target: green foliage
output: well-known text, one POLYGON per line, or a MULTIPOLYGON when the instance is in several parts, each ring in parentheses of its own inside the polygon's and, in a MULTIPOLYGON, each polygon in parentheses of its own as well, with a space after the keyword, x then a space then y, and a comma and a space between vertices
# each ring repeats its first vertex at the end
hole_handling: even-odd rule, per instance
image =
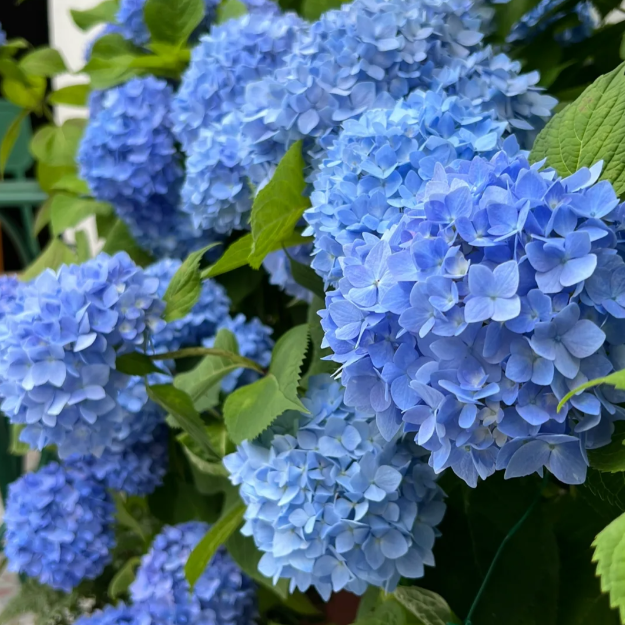
POLYGON ((325 298, 325 292, 322 278, 309 266, 299 262, 290 255, 287 249, 285 249, 290 261, 291 273, 294 279, 298 284, 311 292, 316 296, 323 299, 325 298))
POLYGON ((125 564, 116 572, 109 585, 108 590, 108 595, 112 601, 116 601, 128 594, 128 590, 135 578, 136 570, 141 562, 141 558, 136 556, 127 560, 125 564))
POLYGON ((145 354, 138 352, 132 352, 116 357, 116 369, 122 373, 129 375, 140 376, 145 376, 154 373, 163 373, 163 371, 156 366, 151 358, 145 354))
POLYGON ((338 8, 345 2, 342 0, 303 0, 302 7, 302 14, 304 18, 310 21, 316 21, 324 13, 329 10, 338 8))
POLYGON ((251 226, 253 242, 248 262, 254 268, 259 268, 265 256, 279 245, 284 245, 284 241, 293 234, 296 225, 306 208, 310 206, 309 199, 303 195, 306 184, 304 178, 304 161, 302 155, 302 142, 298 141, 291 146, 278 165, 272 178, 267 185, 260 190, 254 200, 251 216, 251 226))
POLYGON ((562 408, 564 404, 572 398, 572 397, 585 390, 601 384, 609 384, 619 389, 625 389, 625 370, 621 370, 613 373, 607 376, 591 380, 579 386, 565 395, 558 405, 558 411, 562 408))
POLYGON ((76 155, 86 122, 84 119, 71 119, 59 126, 50 124, 40 128, 31 140, 30 151, 38 161, 54 167, 75 167, 75 161, 76 155))
POLYGON ((133 238, 124 222, 118 219, 114 223, 110 230, 106 235, 106 241, 103 247, 102 251, 111 255, 121 251, 127 252, 132 259, 139 265, 144 267, 154 262, 152 257, 140 247, 133 238))
POLYGON ((21 69, 27 74, 33 76, 52 77, 67 71, 67 67, 60 53, 55 49, 48 47, 41 47, 27 54, 21 59, 19 64, 21 69))
POLYGON ((595 549, 593 561, 597 563, 597 574, 600 578, 602 591, 609 594, 611 607, 618 608, 621 616, 621 621, 625 623, 625 513, 616 519, 600 532, 593 543, 595 549))
POLYGON ((176 46, 180 46, 187 42, 188 38, 200 23, 204 15, 205 8, 203 0, 178 0, 174 3, 169 0, 147 0, 144 9, 144 18, 153 40, 157 42, 164 42, 176 46))
POLYGON ((138 498, 128 498, 120 493, 112 492, 112 496, 114 500, 116 508, 116 518, 118 523, 132 531, 146 546, 150 543, 149 538, 143 526, 140 522, 134 515, 131 509, 130 500, 138 498))
POLYGON ((228 20, 243 16, 248 12, 245 4, 239 0, 223 0, 217 7, 217 23, 222 23, 228 20))
MULTIPOLYGON (((60 176, 52 185, 52 190, 57 191, 65 191, 77 195, 89 195, 90 193, 89 188, 86 182, 78 177, 75 173, 67 173, 60 176)), ((94 214, 98 215, 111 215, 112 211, 110 209, 106 212, 100 212, 96 211, 94 214)))
POLYGON ((133 61, 140 56, 144 56, 144 52, 118 34, 109 34, 101 37, 93 44, 90 59, 81 71, 90 76, 91 87, 98 90, 107 89, 124 82, 141 73, 139 69, 132 66, 133 61))
POLYGON ((20 437, 21 432, 25 426, 24 424, 10 424, 10 440, 9 453, 16 456, 25 456, 30 450, 30 446, 26 443, 21 442, 19 437, 20 437))
POLYGON ((89 216, 97 214, 107 215, 112 213, 112 208, 110 204, 99 202, 93 199, 81 197, 64 193, 58 193, 51 198, 50 207, 50 220, 52 228, 52 235, 57 236, 63 234, 64 231, 77 225, 89 216))
POLYGON ((213 525, 191 553, 185 566, 185 576, 191 587, 193 587, 204 571, 217 550, 238 528, 241 525, 246 508, 243 503, 239 503, 223 514, 217 522, 213 525))
POLYGON ((609 444, 598 449, 589 450, 588 454, 591 466, 599 471, 612 473, 625 471, 625 428, 621 422, 615 422, 615 431, 609 444))
POLYGON ((307 387, 308 380, 312 375, 325 374, 323 373, 332 374, 337 368, 337 364, 328 360, 323 360, 323 358, 331 354, 331 350, 328 348, 321 349, 321 344, 323 339, 324 333, 322 329, 318 312, 324 308, 324 299, 315 296, 309 306, 307 319, 312 349, 311 352, 310 365, 302 381, 302 386, 307 387))
POLYGON ((582 167, 592 165, 600 160, 604 161, 603 177, 612 183, 617 193, 622 194, 625 188, 625 64, 622 64, 611 72, 601 77, 588 87, 578 99, 552 118, 536 140, 531 156, 535 162, 546 157, 548 165, 554 168, 562 176, 570 175, 582 167))
POLYGON ((0 145, 0 178, 4 177, 5 168, 11 153, 19 136, 21 129, 21 125, 28 115, 28 110, 23 109, 18 114, 7 129, 2 139, 2 143, 0 145))
POLYGON ((171 280, 163 298, 166 304, 164 319, 168 322, 185 317, 197 302, 201 291, 200 263, 205 253, 220 243, 214 243, 190 254, 177 271, 171 280))
POLYGON ((394 595, 398 602, 412 614, 420 625, 446 625, 449 623, 459 623, 446 601, 439 595, 431 591, 415 586, 408 587, 400 586, 395 590, 394 595))
POLYGON ((279 339, 274 348, 268 375, 253 383, 239 388, 227 397, 224 406, 224 418, 231 440, 237 444, 247 439, 251 440, 263 432, 279 415, 288 410, 307 411, 297 396, 297 388, 301 373, 301 369, 308 345, 308 325, 301 325, 291 329, 279 339))
POLYGON ((86 106, 89 94, 91 90, 89 84, 77 84, 63 87, 50 94, 47 101, 53 105, 61 105, 82 107, 86 106))
POLYGON ((114 0, 106 0, 90 9, 82 11, 72 9, 70 12, 75 24, 82 30, 87 30, 100 23, 111 23, 115 22, 116 14, 118 10, 118 3, 114 0))
POLYGON ((76 262, 76 255, 68 246, 59 239, 53 239, 44 250, 40 256, 20 274, 20 279, 24 281, 29 281, 36 277, 43 271, 48 268, 56 270, 63 264, 70 264, 76 262))

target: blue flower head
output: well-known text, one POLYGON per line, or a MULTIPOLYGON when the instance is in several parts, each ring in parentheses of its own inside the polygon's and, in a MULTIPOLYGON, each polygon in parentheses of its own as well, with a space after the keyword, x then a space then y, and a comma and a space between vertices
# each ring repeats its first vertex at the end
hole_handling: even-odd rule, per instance
POLYGON ((0 276, 0 322, 12 310, 18 297, 20 283, 16 277, 7 275, 0 276))
POLYGON ((113 205, 118 215, 127 225, 139 244, 157 257, 167 256, 184 257, 191 251, 209 243, 209 237, 195 230, 188 215, 179 209, 180 191, 183 180, 183 169, 180 156, 177 152, 169 116, 173 91, 165 81, 150 76, 135 79, 107 91, 91 102, 95 106, 77 154, 81 177, 87 181, 94 196, 113 205))
POLYGON ((131 597, 136 606, 143 606, 159 618, 169 618, 167 622, 181 625, 189 623, 210 623, 216 625, 251 625, 257 616, 255 585, 239 568, 222 547, 215 554, 191 592, 184 573, 184 567, 191 552, 209 529, 209 525, 198 522, 190 522, 174 526, 166 526, 155 539, 149 552, 143 557, 134 582, 130 588, 131 597))
POLYGON ((395 440, 387 443, 378 432, 374 418, 348 408, 343 401, 343 389, 329 376, 315 376, 310 379, 308 393, 303 402, 311 414, 292 414, 291 427, 268 432, 255 441, 245 441, 224 462, 247 507, 242 533, 253 537, 258 547, 264 554, 259 563, 259 571, 276 582, 280 578, 290 579, 290 589, 305 591, 313 585, 326 601, 332 592, 344 589, 362 595, 369 585, 382 587, 391 593, 401 577, 415 578, 423 576, 425 565, 434 565, 432 549, 437 532, 436 527, 444 513, 443 493, 435 483, 433 471, 421 460, 415 445, 395 440))
MULTIPOLYGON (((243 130, 253 147, 251 157, 254 163, 276 163, 295 140, 309 138, 313 158, 319 147, 326 147, 341 123, 373 108, 387 108, 416 89, 430 90, 447 89, 449 95, 461 95, 495 113, 495 121, 504 122, 507 128, 526 134, 530 146, 535 129, 541 127, 556 102, 537 90, 538 73, 520 75, 520 65, 503 54, 495 55, 490 47, 484 47, 480 12, 471 1, 357 0, 337 10, 328 11, 306 31, 300 33, 284 66, 265 79, 248 85, 243 113, 246 120, 243 130)), ((263 181, 251 180, 256 185, 263 181)))
POLYGON ((105 450, 100 457, 92 456, 73 456, 67 459, 65 464, 78 470, 91 479, 100 483, 106 488, 122 492, 131 495, 143 496, 152 493, 162 482, 168 467, 168 445, 167 428, 164 424, 150 433, 150 442, 137 442, 132 445, 124 446, 121 451, 105 450))
POLYGON ((308 243, 304 245, 288 248, 288 256, 286 251, 280 250, 268 254, 263 261, 263 267, 269 275, 269 280, 270 284, 276 285, 287 294, 297 299, 307 302, 312 301, 312 293, 307 289, 298 284, 293 277, 291 270, 291 266, 290 257, 302 264, 309 265, 311 261, 311 247, 308 243))
POLYGON ((6 33, 2 28, 1 22, 0 24, 0 47, 5 45, 7 41, 7 38, 6 33))
POLYGON ((9 570, 25 574, 56 589, 69 592, 84 580, 97 578, 111 560, 110 551, 114 545, 114 505, 104 487, 80 471, 51 462, 35 472, 26 474, 10 485, 4 520, 6 527, 6 542, 4 551, 8 561, 9 570))
POLYGON ((582 169, 565 179, 539 164, 531 165, 509 138, 495 155, 435 164, 400 217, 334 247, 339 279, 327 295, 326 310, 321 312, 325 346, 332 348, 334 361, 341 362, 346 404, 375 415, 381 432, 388 441, 400 430, 413 432, 419 444, 430 452, 430 463, 437 473, 450 467, 471 486, 502 468, 510 478, 548 469, 563 482, 577 485, 586 479, 587 451, 609 443, 614 421, 625 417, 618 399, 597 388, 576 395, 558 413, 557 404, 571 389, 619 368, 618 346, 625 344, 625 263, 617 247, 621 239, 623 209, 609 181, 597 182, 602 165, 582 169))
POLYGON ((75 621, 75 625, 166 625, 171 622, 166 615, 158 616, 151 613, 147 606, 141 605, 126 606, 124 603, 119 603, 115 606, 107 606, 102 610, 98 610, 87 616, 84 616, 75 621))
POLYGON ((62 459, 71 454, 98 454, 115 442, 129 415, 119 402, 120 392, 128 385, 128 377, 115 369, 116 356, 146 346, 150 333, 159 331, 165 325, 161 317, 165 305, 157 296, 158 280, 145 274, 124 252, 111 257, 104 253, 80 265, 62 266, 58 271, 46 270, 31 283, 19 285, 16 303, 0 324, 0 394, 3 398, 2 410, 12 422, 26 425, 20 437, 36 450, 53 443, 62 459))
MULTIPOLYGON (((163 329, 152 338, 151 347, 155 353, 178 350, 184 347, 190 347, 199 346, 204 338, 214 336, 218 326, 227 315, 230 305, 230 301, 223 286, 210 279, 202 282, 199 299, 192 309, 185 317, 167 323, 163 329)), ((157 291, 158 296, 163 298, 171 280, 181 265, 179 260, 164 259, 146 268, 146 274, 158 278, 159 284, 157 291)))
MULTIPOLYGON (((265 326, 257 317, 247 321, 244 315, 240 313, 233 318, 229 316, 219 325, 218 330, 225 329, 233 333, 237 342, 239 354, 254 361, 263 367, 269 367, 274 341, 270 338, 273 331, 270 327, 265 326)), ((249 369, 237 369, 229 374, 222 380, 221 387, 224 392, 229 393, 239 387, 253 382, 258 379, 259 374, 249 369)), ((214 347, 214 336, 204 340, 202 344, 206 347, 214 347)))

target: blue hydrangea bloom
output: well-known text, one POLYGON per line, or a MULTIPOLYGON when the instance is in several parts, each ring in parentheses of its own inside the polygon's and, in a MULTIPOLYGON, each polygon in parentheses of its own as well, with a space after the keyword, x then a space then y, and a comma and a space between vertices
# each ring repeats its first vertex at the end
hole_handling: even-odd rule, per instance
POLYGON ((69 592, 83 580, 97 578, 111 560, 110 551, 114 545, 114 535, 113 528, 115 507, 104 487, 77 470, 51 463, 34 472, 26 474, 10 485, 4 520, 6 527, 6 542, 4 551, 8 561, 9 570, 25 574, 56 589, 69 592))
POLYGON ((18 298, 18 295, 20 283, 16 276, 4 275, 0 275, 0 322, 8 314, 11 312, 18 298))
POLYGON ((84 616, 75 621, 75 625, 166 625, 172 621, 165 615, 160 617, 151 613, 147 606, 140 605, 127 606, 123 603, 119 603, 115 606, 106 606, 103 610, 99 610, 87 616, 84 616))
MULTIPOLYGON (((532 40, 540 33, 545 31, 549 26, 565 17, 567 13, 563 11, 557 11, 558 7, 563 4, 564 0, 541 0, 538 4, 524 15, 512 28, 507 38, 508 43, 521 41, 525 44, 532 40)), ((577 43, 587 38, 599 27, 601 20, 600 14, 591 2, 585 0, 574 6, 574 12, 579 20, 579 24, 559 31, 555 33, 555 39, 561 44, 577 43)))
POLYGON ((288 248, 288 254, 283 250, 279 250, 268 254, 263 261, 263 267, 269 275, 269 280, 270 284, 276 285, 286 293, 297 299, 307 302, 312 301, 313 294, 307 289, 298 284, 293 278, 291 270, 291 264, 289 256, 297 262, 307 265, 311 264, 311 245, 306 244, 304 245, 288 248))
MULTIPOLYGON (((270 327, 265 326, 257 317, 247 321, 244 315, 240 313, 233 318, 228 316, 219 326, 218 330, 225 329, 233 333, 238 345, 238 351, 240 355, 252 360, 265 368, 269 366, 274 342, 270 337, 273 331, 270 327)), ((221 387, 224 392, 229 393, 241 386, 252 383, 259 378, 259 373, 249 369, 237 369, 222 379, 221 387)), ((202 342, 205 347, 214 347, 214 336, 202 342)))
POLYGON ((313 268, 328 282, 334 282, 341 277, 338 259, 342 254, 342 246, 351 243, 365 232, 380 234, 399 221, 403 211, 414 207, 417 195, 431 177, 435 163, 449 164, 457 158, 471 159, 476 153, 491 157, 501 145, 506 123, 494 121, 492 111, 483 111, 466 98, 440 93, 415 91, 405 101, 399 101, 393 109, 365 111, 360 118, 346 120, 337 138, 329 148, 314 178, 314 190, 311 195, 312 207, 303 214, 310 227, 305 233, 315 237, 313 268))
POLYGON ((2 26, 0 22, 0 46, 4 46, 6 44, 7 40, 6 32, 2 29, 2 26))
POLYGON ((75 468, 91 479, 99 482, 106 488, 138 496, 147 495, 153 492, 162 482, 168 467, 168 443, 167 428, 164 424, 151 433, 150 442, 137 442, 132 445, 126 446, 120 451, 105 450, 100 457, 92 456, 72 456, 65 461, 65 465, 75 468))
POLYGON ((150 77, 137 78, 107 91, 92 101, 96 109, 90 118, 77 155, 81 177, 87 181, 94 196, 113 205, 118 215, 127 225, 139 244, 157 257, 167 256, 184 258, 191 251, 211 242, 211 238, 193 227, 190 217, 179 209, 180 191, 183 181, 183 168, 180 156, 177 152, 169 116, 173 94, 172 88, 163 80, 150 77))
POLYGON ((119 393, 128 385, 128 377, 115 369, 116 356, 145 346, 150 332, 158 332, 165 323, 161 318, 165 304, 157 297, 158 280, 145 274, 124 252, 111 257, 104 253, 80 265, 62 266, 58 271, 46 270, 31 283, 19 285, 17 301, 0 324, 0 394, 3 398, 2 410, 13 423, 25 424, 21 439, 37 450, 54 443, 61 458, 74 454, 98 454, 115 440, 128 415, 118 401, 119 393))
POLYGON ((338 9, 326 12, 309 30, 301 32, 285 65, 269 77, 248 86, 243 110, 246 121, 243 130, 253 147, 252 159, 254 163, 277 163, 288 147, 297 139, 312 138, 318 144, 309 146, 314 155, 319 146, 325 147, 340 123, 373 108, 387 108, 416 89, 448 89, 450 95, 463 95, 484 110, 494 110, 497 120, 524 135, 523 140, 528 146, 555 104, 555 100, 542 94, 537 86, 539 73, 520 74, 520 64, 484 46, 480 11, 471 0, 390 0, 357 0, 338 9))
MULTIPOLYGON (((204 338, 215 335, 217 327, 228 314, 230 301, 223 286, 211 279, 202 281, 199 299, 190 312, 185 317, 167 323, 163 329, 152 338, 151 347, 155 353, 167 351, 175 351, 184 347, 199 346, 204 338)), ((179 260, 164 259, 146 268, 146 274, 158 278, 159 284, 157 291, 158 296, 163 298, 171 280, 181 265, 179 260)))
POLYGON ((315 376, 310 379, 308 392, 303 401, 310 414, 292 414, 291 427, 284 433, 266 433, 260 440, 243 442, 235 453, 225 457, 224 462, 247 507, 242 533, 253 537, 258 547, 264 554, 259 563, 259 571, 276 582, 280 578, 290 579, 290 589, 305 591, 313 585, 326 601, 332 592, 344 589, 362 595, 370 584, 393 591, 401 577, 416 578, 424 575, 424 565, 434 565, 432 549, 445 508, 442 491, 436 484, 433 470, 420 459, 418 450, 414 444, 397 440, 386 442, 379 433, 373 417, 348 408, 343 401, 343 389, 329 376, 315 376))
POLYGON ((134 582, 129 589, 134 604, 147 606, 150 612, 158 616, 169 617, 168 623, 184 624, 195 623, 210 625, 251 625, 257 615, 255 585, 239 568, 222 547, 215 554, 191 592, 184 573, 184 567, 191 552, 209 529, 207 524, 199 522, 190 522, 174 526, 166 526, 155 539, 149 552, 143 557, 134 582))
POLYGON ((429 462, 437 473, 450 467, 471 486, 501 468, 512 478, 548 468, 561 481, 577 485, 586 479, 587 451, 609 443, 614 421, 625 417, 619 392, 592 388, 575 396, 558 413, 557 404, 572 388, 619 368, 619 346, 625 344, 625 261, 618 251, 624 211, 609 181, 598 182, 601 164, 562 179, 541 163, 533 165, 507 141, 506 148, 488 159, 481 156, 444 165, 437 162, 429 179, 422 185, 399 220, 382 233, 367 232, 344 247, 338 260, 342 277, 327 295, 326 310, 321 312, 325 346, 332 347, 334 360, 341 362, 346 404, 375 415, 382 434, 390 440, 400 428, 415 433, 417 442, 431 453, 429 462), (518 441, 537 441, 533 456, 518 441))

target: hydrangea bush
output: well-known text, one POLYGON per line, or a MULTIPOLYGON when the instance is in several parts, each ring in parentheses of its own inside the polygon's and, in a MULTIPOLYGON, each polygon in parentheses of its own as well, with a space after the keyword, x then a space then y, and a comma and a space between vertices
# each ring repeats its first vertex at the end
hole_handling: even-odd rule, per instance
POLYGON ((625 90, 621 23, 613 21, 617 1, 419 0, 121 0, 71 12, 76 25, 90 33, 83 72, 91 84, 50 89, 67 65, 58 50, 32 47, 0 29, 0 89, 19 110, 0 147, 0 171, 15 176, 11 153, 22 121, 36 118, 30 146, 38 184, 48 197, 35 219, 23 205, 24 232, 1 210, 5 249, 14 245, 25 265, 0 277, 0 493, 6 493, 0 535, 3 558, 24 583, 0 622, 34 610, 37 625, 270 625, 414 623, 425 625, 617 625, 625 622, 622 494, 625 422, 625 187, 621 160, 625 90), (85 106, 88 116, 53 123, 56 105, 85 106))

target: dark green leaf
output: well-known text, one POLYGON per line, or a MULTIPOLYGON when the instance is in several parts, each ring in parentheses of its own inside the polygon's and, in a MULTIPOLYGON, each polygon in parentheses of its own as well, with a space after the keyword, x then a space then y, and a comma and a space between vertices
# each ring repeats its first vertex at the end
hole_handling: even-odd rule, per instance
POLYGON ((42 47, 32 51, 23 57, 20 62, 21 69, 29 75, 45 77, 52 77, 67 71, 66 65, 60 53, 55 49, 48 47, 42 47))
POLYGON ((157 42, 164 42, 174 45, 180 45, 184 44, 203 19, 205 8, 203 0, 178 0, 174 3, 169 0, 147 0, 144 7, 144 18, 153 40, 157 42))
POLYGON ((217 7, 217 23, 222 23, 228 20, 243 16, 248 13, 247 6, 239 0, 222 0, 217 7))
POLYGON ((141 557, 135 556, 126 561, 126 562, 116 573, 109 584, 108 591, 108 596, 112 601, 116 601, 124 596, 128 594, 128 589, 135 579, 135 573, 137 568, 141 562, 141 557))
POLYGON ((112 496, 114 500, 116 508, 116 518, 119 523, 133 532, 147 545, 148 543, 148 539, 139 521, 134 517, 129 508, 126 501, 125 496, 119 493, 112 492, 112 496))
POLYGON ((160 385, 153 385, 147 387, 148 396, 167 411, 191 437, 191 438, 208 453, 212 454, 212 448, 209 440, 207 436, 204 424, 191 399, 188 394, 170 384, 164 384, 160 385))
POLYGON ((625 471, 625 425, 621 422, 615 422, 616 430, 612 436, 611 442, 607 445, 598 449, 589 450, 588 454, 591 466, 600 471, 611 473, 625 471))
POLYGON ((281 391, 288 400, 299 406, 300 410, 307 411, 298 398, 297 389, 301 375, 301 369, 308 347, 309 333, 307 324, 302 324, 291 329, 278 340, 273 350, 269 372, 275 376, 281 391))
POLYGON ((44 250, 40 256, 20 274, 20 279, 24 281, 28 281, 33 279, 39 275, 42 271, 48 268, 57 269, 64 264, 71 264, 77 262, 77 258, 73 251, 59 239, 53 239, 44 250))
POLYGON ((88 10, 81 11, 72 9, 70 12, 75 24, 82 30, 87 30, 96 25, 102 23, 114 23, 116 20, 116 15, 119 8, 118 3, 114 0, 105 0, 105 1, 88 10))
POLYGON ((20 435, 26 424, 10 424, 10 434, 11 436, 9 449, 9 453, 16 456, 25 456, 31 449, 27 443, 20 441, 20 435))
POLYGON ((86 106, 91 87, 87 84, 78 84, 60 88, 51 93, 48 98, 48 102, 53 105, 61 105, 82 107, 86 106))
POLYGON ((185 317, 197 302, 200 296, 201 288, 200 263, 205 253, 220 243, 214 243, 190 254, 182 264, 171 280, 163 298, 166 304, 164 315, 165 321, 170 322, 185 317))
POLYGON ((164 352, 150 356, 154 360, 174 360, 192 357, 215 356, 227 359, 238 367, 243 367, 253 369, 263 374, 263 369, 256 363, 236 353, 216 347, 194 347, 190 348, 185 348, 172 352, 164 352))
POLYGON ((122 373, 134 376, 145 376, 154 373, 161 373, 163 371, 156 366, 151 358, 145 354, 138 352, 131 352, 117 357, 115 368, 122 373))
POLYGON ((0 146, 0 177, 1 179, 4 175, 5 168, 11 153, 20 134, 22 121, 27 118, 29 113, 28 110, 23 109, 18 114, 6 130, 5 134, 2 138, 2 142, 0 146))
POLYGON ((307 318, 312 351, 309 368, 302 380, 301 385, 307 389, 309 378, 314 375, 334 373, 339 365, 329 360, 323 360, 323 358, 331 354, 331 349, 327 348, 322 349, 321 345, 324 335, 318 312, 324 308, 324 299, 314 296, 308 310, 308 318, 307 318))
POLYGON ((238 528, 242 522, 246 507, 242 503, 233 507, 221 517, 211 528, 194 549, 190 555, 185 567, 185 576, 191 587, 192 588, 205 570, 210 561, 217 550, 238 528))
POLYGON ((312 22, 318 20, 321 15, 326 12, 333 9, 338 9, 344 2, 344 0, 303 0, 302 7, 302 14, 304 18, 312 22))
POLYGON ((81 197, 64 193, 59 193, 52 196, 50 209, 52 232, 54 236, 58 236, 70 228, 75 226, 88 217, 95 214, 109 214, 113 211, 111 205, 88 198, 81 197))
POLYGON ((147 266, 153 262, 152 257, 142 249, 138 245, 128 230, 127 226, 121 220, 117 220, 106 236, 106 241, 103 247, 102 251, 111 255, 121 251, 127 252, 134 262, 141 266, 147 266))
POLYGON ((291 273, 295 281, 301 286, 320 298, 325 298, 325 291, 322 278, 308 265, 303 264, 295 259, 289 254, 289 250, 285 248, 285 251, 289 258, 291 273))
POLYGON ((424 625, 446 625, 450 623, 460 623, 455 617, 446 601, 439 595, 431 591, 415 586, 400 586, 395 590, 394 595, 398 602, 402 605, 424 625))
POLYGON ((251 216, 251 224, 253 243, 248 262, 254 268, 259 268, 265 256, 278 246, 284 245, 287 238, 293 235, 295 226, 310 203, 303 193, 306 185, 304 178, 304 160, 302 156, 302 142, 298 140, 287 152, 278 165, 272 178, 267 185, 258 192, 253 204, 251 216))

